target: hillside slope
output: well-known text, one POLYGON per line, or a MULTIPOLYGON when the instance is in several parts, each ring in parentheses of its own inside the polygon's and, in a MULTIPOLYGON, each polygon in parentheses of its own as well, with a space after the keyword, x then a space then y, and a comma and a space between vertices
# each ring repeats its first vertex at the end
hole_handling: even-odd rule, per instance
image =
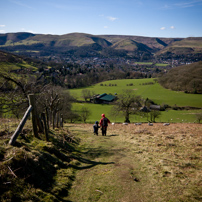
POLYGON ((189 93, 202 93, 202 62, 199 62, 188 65, 182 66, 181 66, 171 69, 168 73, 162 76, 159 80, 160 84, 164 87, 170 89, 179 91, 183 91, 189 93))
POLYGON ((180 41, 176 41, 171 44, 164 49, 158 52, 157 54, 164 54, 168 52, 169 52, 180 55, 185 54, 193 54, 202 53, 202 37, 188 37, 190 38, 186 38, 180 41))
MULTIPOLYGON (((137 55, 136 52, 139 51, 148 53, 155 53, 163 49, 174 42, 184 40, 180 38, 164 38, 146 37, 138 36, 116 35, 94 35, 82 33, 73 33, 62 35, 48 35, 42 34, 20 33, 10 33, 6 34, 0 34, 0 49, 2 49, 13 52, 16 51, 33 51, 46 52, 47 55, 50 54, 50 50, 57 52, 76 50, 84 51, 84 48, 88 48, 88 52, 93 52, 92 56, 101 54, 100 51, 104 49, 125 51, 125 55, 131 55, 129 56, 137 55)), ((110 51, 108 52, 109 56, 110 56, 110 51)))
MULTIPOLYGON (((13 132, 5 130, 3 132, 1 127, 0 130, 0 168, 1 172, 0 183, 0 201, 4 202, 7 201, 56 201, 54 202, 64 201, 64 198, 68 196, 69 190, 74 179, 74 171, 72 168, 75 162, 74 158, 72 155, 72 151, 74 151, 79 140, 71 137, 69 131, 65 130, 58 132, 53 131, 49 134, 50 142, 45 141, 45 138, 43 134, 40 135, 40 139, 34 138, 30 129, 31 127, 30 123, 27 123, 29 127, 24 129, 18 138, 15 146, 8 145, 9 138, 13 132)), ((9 125, 17 125, 10 121, 9 125)))

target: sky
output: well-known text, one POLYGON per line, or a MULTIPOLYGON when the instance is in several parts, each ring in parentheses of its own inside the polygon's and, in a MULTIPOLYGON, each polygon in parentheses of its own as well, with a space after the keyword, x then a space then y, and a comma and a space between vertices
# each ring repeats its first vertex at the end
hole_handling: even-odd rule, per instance
POLYGON ((198 37, 202 37, 202 0, 0 0, 0 33, 25 32, 29 32, 39 34, 53 34, 60 35, 77 32, 98 35, 132 35, 139 36, 175 38, 198 37))

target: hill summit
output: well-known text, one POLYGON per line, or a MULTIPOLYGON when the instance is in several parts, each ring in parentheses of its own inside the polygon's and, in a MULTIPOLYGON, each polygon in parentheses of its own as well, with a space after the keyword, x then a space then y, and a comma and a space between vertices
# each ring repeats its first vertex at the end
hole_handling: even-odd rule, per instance
POLYGON ((0 49, 5 50, 11 52, 16 52, 16 51, 20 54, 34 56, 49 56, 59 54, 64 56, 89 57, 112 57, 112 56, 133 58, 138 60, 147 58, 146 59, 152 60, 154 57, 165 58, 190 56, 196 58, 202 58, 202 37, 180 38, 165 38, 147 37, 139 36, 117 35, 94 35, 82 33, 73 33, 61 35, 39 34, 35 34, 23 32, 13 33, 0 34, 0 49), (143 58, 144 54, 147 57, 143 58))

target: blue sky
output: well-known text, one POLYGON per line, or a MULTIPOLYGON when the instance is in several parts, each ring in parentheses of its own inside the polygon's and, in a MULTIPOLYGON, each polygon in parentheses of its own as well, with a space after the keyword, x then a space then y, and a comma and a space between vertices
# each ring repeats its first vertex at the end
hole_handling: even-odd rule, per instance
POLYGON ((0 33, 21 32, 28 32, 44 34, 55 34, 60 35, 75 32, 88 33, 98 35, 105 34, 146 36, 153 37, 202 37, 202 0, 0 0, 0 33))

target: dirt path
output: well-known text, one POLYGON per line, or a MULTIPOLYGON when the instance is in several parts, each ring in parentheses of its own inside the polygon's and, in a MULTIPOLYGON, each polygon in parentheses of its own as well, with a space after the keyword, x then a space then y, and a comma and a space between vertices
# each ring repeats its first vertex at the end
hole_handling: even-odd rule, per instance
MULTIPOLYGON (((186 183, 186 179, 190 179, 189 172, 197 179, 197 173, 202 167, 197 160, 192 162, 193 166, 187 168, 182 156, 180 156, 181 161, 178 162, 179 155, 183 155, 180 150, 181 146, 177 138, 186 138, 190 140, 189 132, 195 134, 196 141, 201 141, 201 136, 197 135, 202 132, 202 127, 190 127, 189 125, 189 131, 185 133, 188 129, 184 127, 175 126, 175 131, 171 128, 166 128, 162 126, 150 128, 146 125, 142 126, 136 126, 132 125, 124 126, 110 126, 106 137, 100 136, 94 136, 92 132, 92 125, 84 124, 86 125, 69 125, 71 132, 81 139, 79 147, 80 152, 76 152, 75 155, 80 164, 75 166, 77 170, 76 177, 69 195, 68 200, 75 202, 91 201, 116 202, 167 201, 178 201, 186 195, 186 199, 191 198, 191 193, 188 192, 184 193, 185 188, 189 189, 188 184, 192 187, 202 182, 200 180, 186 183), (177 151, 178 158, 173 154, 177 151), (185 168, 181 168, 180 165, 185 165, 185 168), (193 128, 196 130, 193 132, 193 128)), ((193 155, 199 159, 201 151, 193 155)), ((202 192, 200 188, 199 197, 202 192)))
MULTIPOLYGON (((110 128, 107 135, 108 136, 95 136, 87 131, 82 134, 81 150, 82 150, 81 156, 83 161, 86 159, 91 160, 91 162, 82 163, 79 166, 81 169, 77 172, 76 179, 71 190, 69 200, 74 201, 137 201, 141 201, 137 193, 139 192, 139 179, 137 171, 139 165, 133 157, 133 153, 126 143, 123 143, 120 138, 119 134, 114 134, 110 128)), ((78 133, 80 133, 80 128, 73 128, 78 133)))

